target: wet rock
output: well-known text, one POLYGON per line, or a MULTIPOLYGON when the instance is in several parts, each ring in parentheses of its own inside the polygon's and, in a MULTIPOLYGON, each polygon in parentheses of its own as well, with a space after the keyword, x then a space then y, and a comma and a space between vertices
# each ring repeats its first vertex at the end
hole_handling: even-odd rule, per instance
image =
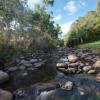
POLYGON ((66 82, 61 88, 67 90, 72 90, 73 87, 73 83, 70 81, 66 82))
POLYGON ((27 67, 32 67, 33 65, 29 63, 25 64, 23 64, 27 67))
POLYGON ((100 60, 98 60, 98 62, 97 60, 93 66, 96 68, 100 68, 100 60))
POLYGON ((39 60, 37 59, 31 59, 29 62, 32 64, 37 62, 39 60))
POLYGON ((1 69, 0 71, 0 84, 7 81, 9 79, 9 75, 5 72, 4 73, 1 69))
POLYGON ((22 60, 21 59, 20 64, 25 65, 23 64, 28 64, 30 63, 26 60, 22 60))
POLYGON ((68 73, 68 70, 64 68, 58 68, 59 71, 66 73, 68 73))
POLYGON ((92 69, 88 71, 88 74, 95 74, 97 72, 93 69, 92 71, 92 69))
POLYGON ((0 89, 0 100, 12 100, 13 95, 9 92, 4 90, 0 89))
POLYGON ((76 73, 77 74, 78 74, 82 73, 82 69, 78 69, 76 73))
POLYGON ((100 74, 99 72, 96 76, 96 79, 99 83, 100 81, 100 74))
POLYGON ((17 90, 13 92, 15 93, 13 93, 15 97, 21 97, 21 98, 25 96, 26 96, 25 91, 26 90, 20 89, 17 90))
POLYGON ((91 66, 84 66, 83 69, 83 71, 87 72, 88 71, 93 67, 91 66))
POLYGON ((35 87, 39 92, 43 91, 47 90, 45 91, 53 90, 59 88, 60 88, 60 84, 58 83, 39 83, 34 85, 30 88, 34 88, 35 87))
POLYGON ((72 74, 76 72, 78 70, 75 68, 69 68, 67 69, 68 73, 72 74))
POLYGON ((18 70, 18 67, 14 66, 16 67, 12 67, 8 68, 9 73, 10 72, 13 72, 18 70))
POLYGON ((28 71, 32 71, 38 69, 36 68, 27 68, 28 71))
POLYGON ((22 73, 22 76, 27 76, 28 74, 29 73, 26 72, 22 73))
POLYGON ((21 70, 25 70, 26 68, 27 67, 23 65, 18 68, 21 70))
POLYGON ((67 64, 65 63, 57 63, 56 66, 58 68, 63 68, 67 67, 67 64))
POLYGON ((69 67, 78 67, 79 63, 77 62, 75 63, 68 64, 69 67))
POLYGON ((36 68, 39 68, 45 65, 45 61, 40 61, 42 62, 34 63, 34 67, 36 68))
POLYGON ((72 54, 71 54, 67 56, 69 57, 68 58, 69 62, 75 63, 73 62, 75 62, 79 59, 78 58, 76 55, 72 54))
POLYGON ((61 58, 60 61, 64 62, 68 62, 68 59, 66 58, 61 58))

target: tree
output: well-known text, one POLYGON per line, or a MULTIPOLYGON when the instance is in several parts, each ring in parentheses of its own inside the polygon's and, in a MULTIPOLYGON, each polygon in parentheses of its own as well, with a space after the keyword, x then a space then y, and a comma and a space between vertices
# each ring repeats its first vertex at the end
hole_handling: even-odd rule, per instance
POLYGON ((54 0, 43 0, 43 2, 46 6, 49 5, 53 6, 54 2, 54 0))

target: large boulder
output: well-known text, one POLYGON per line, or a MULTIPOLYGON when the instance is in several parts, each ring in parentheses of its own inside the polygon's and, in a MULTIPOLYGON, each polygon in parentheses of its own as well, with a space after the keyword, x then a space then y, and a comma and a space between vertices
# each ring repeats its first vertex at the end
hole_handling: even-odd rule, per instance
POLYGON ((0 84, 8 80, 9 79, 9 75, 5 72, 4 73, 1 69, 0 71, 0 84))
POLYGON ((0 100, 12 100, 13 95, 9 92, 4 90, 0 89, 0 100))
POLYGON ((75 63, 73 62, 75 62, 79 59, 78 58, 75 54, 72 54, 68 55, 68 58, 69 62, 75 63))

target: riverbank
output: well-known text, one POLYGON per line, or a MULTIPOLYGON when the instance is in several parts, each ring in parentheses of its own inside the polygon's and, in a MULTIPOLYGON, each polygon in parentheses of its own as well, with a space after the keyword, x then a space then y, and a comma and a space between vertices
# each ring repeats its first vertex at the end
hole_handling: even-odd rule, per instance
MULTIPOLYGON (((6 74, 10 77, 8 78, 0 84, 3 84, 0 88, 10 91, 13 97, 13 100, 66 100, 64 99, 73 100, 84 100, 83 98, 87 98, 85 100, 89 100, 87 99, 94 100, 99 100, 100 98, 100 75, 99 77, 100 69, 100 62, 99 64, 100 57, 100 53, 96 52, 97 53, 92 52, 92 50, 88 49, 84 49, 66 48, 57 48, 56 50, 50 53, 45 53, 31 54, 29 53, 20 57, 16 59, 14 64, 10 68, 10 66, 4 69, 3 72, 8 73, 6 74), (92 73, 87 73, 90 71, 92 73), (95 74, 94 72, 93 70, 95 70, 95 74), (90 67, 91 65, 91 69, 90 67)), ((7 100, 12 100, 10 99, 4 99, 7 100)))

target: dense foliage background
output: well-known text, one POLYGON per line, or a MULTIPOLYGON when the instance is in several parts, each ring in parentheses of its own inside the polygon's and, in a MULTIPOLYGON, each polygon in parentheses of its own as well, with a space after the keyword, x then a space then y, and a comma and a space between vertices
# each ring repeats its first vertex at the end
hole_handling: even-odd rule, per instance
POLYGON ((0 58, 8 60, 10 58, 12 58, 19 54, 23 52, 32 51, 32 52, 35 51, 41 50, 41 49, 45 51, 49 50, 54 47, 59 43, 58 35, 61 34, 61 30, 59 25, 54 23, 52 15, 52 12, 49 12, 45 9, 49 6, 47 5, 53 6, 53 4, 54 0, 45 0, 43 1, 43 5, 41 6, 37 4, 35 5, 34 10, 34 11, 29 8, 27 4, 27 0, 0 0, 0 58))

